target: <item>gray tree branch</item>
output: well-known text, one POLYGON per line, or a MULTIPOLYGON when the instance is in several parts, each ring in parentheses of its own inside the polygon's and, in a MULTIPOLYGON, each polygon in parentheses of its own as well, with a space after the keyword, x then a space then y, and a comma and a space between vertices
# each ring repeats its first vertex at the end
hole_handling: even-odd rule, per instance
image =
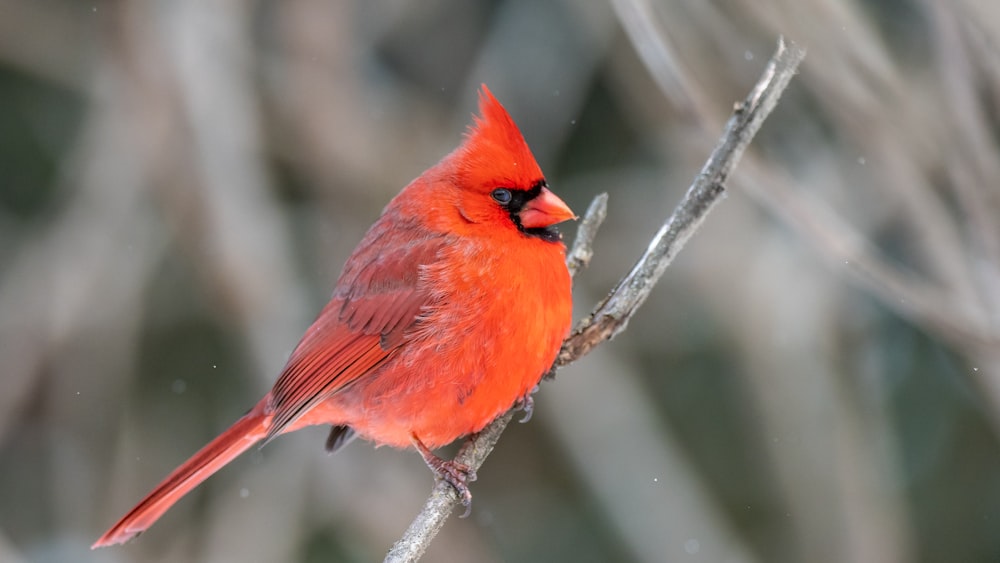
MULTIPOLYGON (((584 356, 601 343, 612 338, 624 330, 632 316, 644 302, 668 266, 725 193, 725 182, 746 148, 776 104, 806 53, 802 48, 779 39, 778 47, 757 83, 744 100, 736 104, 720 141, 678 206, 652 239, 646 250, 632 269, 588 316, 581 320, 564 343, 552 369, 564 366, 584 356)), ((397 563, 417 561, 460 501, 453 487, 440 480, 435 486, 424 507, 386 556, 385 562, 397 563)), ((593 240, 606 212, 607 194, 601 194, 592 203, 582 222, 567 261, 571 274, 575 274, 589 262, 593 240)), ((513 410, 506 413, 464 443, 455 459, 475 471, 480 468, 514 415, 513 410)))

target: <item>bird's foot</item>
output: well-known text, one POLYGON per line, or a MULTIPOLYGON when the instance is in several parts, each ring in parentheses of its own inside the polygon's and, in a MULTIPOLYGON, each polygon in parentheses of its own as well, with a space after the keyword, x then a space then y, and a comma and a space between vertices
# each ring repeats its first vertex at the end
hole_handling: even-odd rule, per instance
POLYGON ((532 395, 538 390, 538 386, 536 386, 517 400, 514 405, 514 409, 522 410, 524 413, 522 417, 519 421, 519 423, 526 423, 531 420, 532 416, 533 416, 534 402, 532 395))
POLYGON ((462 504, 467 509, 460 517, 465 519, 471 512, 472 495, 468 483, 476 480, 477 476, 474 470, 466 464, 452 460, 445 460, 437 456, 419 440, 417 436, 413 435, 412 440, 415 447, 421 455, 426 464, 437 477, 451 485, 457 493, 462 504))

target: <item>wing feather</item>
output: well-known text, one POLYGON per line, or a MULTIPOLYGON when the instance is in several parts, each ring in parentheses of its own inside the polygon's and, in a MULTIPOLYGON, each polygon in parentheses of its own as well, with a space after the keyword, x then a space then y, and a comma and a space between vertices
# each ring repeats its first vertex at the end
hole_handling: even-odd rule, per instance
POLYGON ((273 438, 312 408, 370 373, 392 357, 405 342, 410 328, 417 323, 422 309, 433 301, 433 295, 420 282, 421 268, 435 261, 441 248, 449 242, 447 236, 430 232, 416 223, 388 227, 388 218, 384 215, 371 229, 347 263, 330 302, 323 310, 294 351, 270 394, 270 404, 273 419, 265 440, 273 438))

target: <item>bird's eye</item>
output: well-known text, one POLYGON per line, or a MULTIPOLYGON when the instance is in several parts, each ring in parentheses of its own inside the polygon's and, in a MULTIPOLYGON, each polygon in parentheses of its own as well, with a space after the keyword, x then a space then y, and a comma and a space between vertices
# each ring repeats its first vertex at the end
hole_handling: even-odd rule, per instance
POLYGON ((502 205, 505 205, 511 202, 512 198, 512 194, 510 190, 503 188, 499 188, 492 191, 491 196, 494 200, 502 205))

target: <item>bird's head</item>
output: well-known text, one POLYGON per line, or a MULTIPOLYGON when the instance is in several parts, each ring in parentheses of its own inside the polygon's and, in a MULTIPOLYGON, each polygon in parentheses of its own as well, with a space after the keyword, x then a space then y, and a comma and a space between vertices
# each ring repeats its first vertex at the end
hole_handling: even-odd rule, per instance
POLYGON ((470 223, 498 223, 543 240, 558 241, 559 235, 553 225, 576 217, 564 202, 548 189, 545 179, 519 129, 503 107, 483 84, 479 98, 479 115, 475 117, 462 145, 446 159, 458 190, 457 206, 461 217, 470 223))

